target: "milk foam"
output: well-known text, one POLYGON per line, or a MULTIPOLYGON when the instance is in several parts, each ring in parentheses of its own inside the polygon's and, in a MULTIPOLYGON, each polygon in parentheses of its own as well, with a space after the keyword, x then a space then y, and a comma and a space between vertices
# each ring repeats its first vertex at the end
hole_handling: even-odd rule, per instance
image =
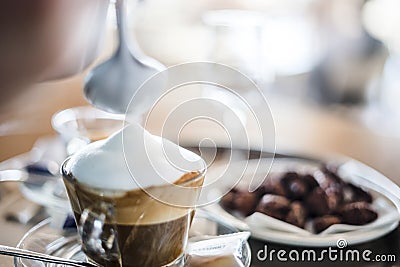
POLYGON ((166 139, 151 134, 145 130, 138 124, 130 124, 106 139, 89 144, 84 148, 73 155, 68 163, 71 171, 75 178, 81 183, 97 188, 116 190, 129 190, 172 183, 179 179, 186 172, 203 170, 204 166, 204 162, 198 155, 183 148, 166 139))

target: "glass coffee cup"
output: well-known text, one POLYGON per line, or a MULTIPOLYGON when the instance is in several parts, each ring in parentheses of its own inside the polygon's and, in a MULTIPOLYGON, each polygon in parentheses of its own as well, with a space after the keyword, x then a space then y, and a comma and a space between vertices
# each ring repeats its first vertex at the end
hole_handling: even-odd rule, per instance
POLYGON ((70 171, 72 162, 68 158, 61 167, 64 181, 78 227, 83 249, 89 260, 107 267, 120 266, 124 267, 149 266, 184 266, 184 252, 187 242, 189 229, 194 213, 195 206, 203 184, 205 172, 205 167, 201 170, 186 173, 172 184, 167 184, 129 190, 115 190, 93 187, 79 182, 70 171))
POLYGON ((71 155, 88 144, 92 142, 106 138, 123 127, 125 115, 119 114, 115 114, 103 111, 90 106, 82 106, 78 107, 75 107, 62 110, 54 114, 51 121, 53 129, 58 133, 65 145, 66 151, 68 155, 71 155))

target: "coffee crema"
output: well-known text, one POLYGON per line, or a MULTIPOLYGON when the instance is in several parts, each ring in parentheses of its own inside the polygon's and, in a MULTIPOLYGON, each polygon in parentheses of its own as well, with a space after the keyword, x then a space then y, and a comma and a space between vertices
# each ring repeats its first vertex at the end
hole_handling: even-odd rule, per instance
POLYGON ((78 182, 71 173, 66 182, 67 193, 71 193, 70 200, 74 211, 82 212, 85 208, 90 207, 102 202, 112 204, 114 210, 116 222, 127 225, 132 224, 152 224, 178 218, 186 214, 188 209, 193 209, 200 193, 204 178, 199 172, 192 172, 184 175, 173 184, 167 185, 149 187, 144 189, 136 189, 127 191, 115 190, 108 190, 91 188, 78 182), (172 200, 169 202, 179 202, 186 205, 180 205, 176 206, 160 200, 172 200), (69 183, 72 179, 73 183, 69 183))

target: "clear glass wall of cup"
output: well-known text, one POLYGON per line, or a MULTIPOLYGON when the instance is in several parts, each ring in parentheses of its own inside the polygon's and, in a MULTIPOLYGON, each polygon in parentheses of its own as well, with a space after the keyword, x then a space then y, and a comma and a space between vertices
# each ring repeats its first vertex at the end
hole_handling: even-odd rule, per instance
POLYGON ((181 177, 177 177, 176 183, 150 187, 143 189, 125 190, 109 190, 96 188, 80 183, 70 171, 72 162, 68 158, 62 165, 63 177, 77 224, 83 250, 90 260, 105 266, 141 267, 152 266, 184 266, 184 252, 188 238, 188 231, 194 214, 194 210, 204 179, 205 169, 187 173, 181 177), (177 203, 181 205, 172 205, 166 203, 177 203))

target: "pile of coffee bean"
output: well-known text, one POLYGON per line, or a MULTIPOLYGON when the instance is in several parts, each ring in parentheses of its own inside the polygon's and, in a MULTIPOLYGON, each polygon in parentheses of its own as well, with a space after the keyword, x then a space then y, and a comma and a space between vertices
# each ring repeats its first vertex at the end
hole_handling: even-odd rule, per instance
POLYGON ((311 174, 303 174, 296 172, 274 173, 267 176, 264 183, 254 192, 250 192, 236 188, 233 189, 221 199, 220 205, 229 212, 237 212, 242 216, 248 216, 256 212, 260 212, 304 229, 306 222, 311 222, 312 228, 315 233, 319 233, 326 229, 331 225, 341 223, 353 225, 363 225, 374 221, 378 215, 371 207, 373 199, 370 193, 355 185, 345 181, 338 175, 336 167, 326 164, 311 174))

